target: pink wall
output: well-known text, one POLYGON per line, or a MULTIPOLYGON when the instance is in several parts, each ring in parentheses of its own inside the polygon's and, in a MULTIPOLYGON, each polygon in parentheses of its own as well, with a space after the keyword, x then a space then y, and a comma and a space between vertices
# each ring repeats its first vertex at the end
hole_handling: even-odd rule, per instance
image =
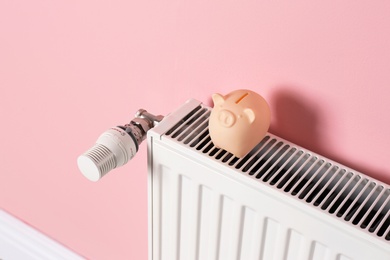
POLYGON ((91 259, 147 259, 147 222, 146 145, 142 146, 138 156, 127 166, 117 170, 97 183, 86 181, 77 170, 76 157, 92 144, 100 133, 110 126, 127 122, 138 108, 143 107, 154 113, 166 114, 191 97, 210 103, 210 93, 217 92, 226 93, 237 88, 250 88, 262 94, 271 104, 273 115, 272 132, 390 184, 389 148, 390 118, 390 87, 390 2, 385 0, 358 4, 347 1, 291 1, 287 3, 246 0, 239 1, 61 1, 0 1, 0 100, 1 122, 0 207, 8 211, 77 252, 91 259))

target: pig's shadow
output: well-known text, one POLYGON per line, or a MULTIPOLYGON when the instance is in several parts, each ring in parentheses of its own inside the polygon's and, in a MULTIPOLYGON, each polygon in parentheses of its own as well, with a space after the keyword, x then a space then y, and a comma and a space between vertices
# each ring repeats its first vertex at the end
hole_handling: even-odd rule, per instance
POLYGON ((290 91, 283 90, 275 92, 269 102, 272 110, 272 123, 270 132, 287 140, 318 153, 323 152, 324 148, 322 141, 323 133, 321 133, 321 122, 319 118, 321 113, 316 105, 308 102, 302 96, 290 91))
POLYGON ((288 87, 275 92, 269 101, 272 112, 272 122, 270 132, 276 135, 294 143, 342 164, 386 183, 390 183, 390 175, 381 173, 370 168, 370 166, 365 165, 361 165, 355 161, 351 161, 339 156, 334 156, 334 152, 332 152, 326 141, 327 139, 325 133, 322 129, 325 129, 321 118, 323 114, 319 107, 313 102, 308 100, 291 90, 294 88, 288 87))

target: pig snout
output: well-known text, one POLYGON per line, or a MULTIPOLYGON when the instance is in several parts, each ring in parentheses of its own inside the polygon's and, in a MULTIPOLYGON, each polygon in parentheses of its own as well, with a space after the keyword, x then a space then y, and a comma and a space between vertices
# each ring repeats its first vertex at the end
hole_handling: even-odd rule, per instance
POLYGON ((231 111, 227 110, 224 109, 219 112, 218 119, 219 123, 224 127, 228 128, 234 125, 236 120, 236 118, 234 114, 231 111))

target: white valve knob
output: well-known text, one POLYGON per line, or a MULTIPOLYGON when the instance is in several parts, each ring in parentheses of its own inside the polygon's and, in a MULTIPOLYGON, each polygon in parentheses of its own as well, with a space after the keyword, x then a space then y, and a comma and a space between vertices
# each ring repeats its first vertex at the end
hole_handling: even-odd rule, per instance
POLYGON ((95 145, 85 153, 78 157, 77 161, 79 169, 86 178, 92 181, 97 181, 105 175, 106 173, 115 168, 125 164, 134 157, 138 149, 138 144, 133 136, 124 130, 118 127, 113 127, 102 134, 97 140, 95 145))
POLYGON ((140 109, 130 123, 123 126, 112 127, 101 135, 97 140, 95 145, 85 153, 78 157, 77 161, 79 169, 86 178, 92 181, 97 181, 110 171, 125 164, 134 157, 138 150, 139 145, 146 139, 147 131, 154 127, 156 125, 163 119, 163 115, 156 116, 149 113, 145 109, 140 109))

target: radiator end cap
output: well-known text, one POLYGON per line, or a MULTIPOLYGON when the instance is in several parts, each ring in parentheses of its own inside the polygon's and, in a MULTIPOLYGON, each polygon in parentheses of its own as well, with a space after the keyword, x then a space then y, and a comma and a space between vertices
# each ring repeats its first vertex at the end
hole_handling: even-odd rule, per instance
POLYGON ((102 175, 102 174, 99 167, 96 164, 91 158, 85 155, 82 155, 78 157, 77 161, 78 167, 81 172, 87 179, 91 181, 96 182, 101 179, 102 175))

